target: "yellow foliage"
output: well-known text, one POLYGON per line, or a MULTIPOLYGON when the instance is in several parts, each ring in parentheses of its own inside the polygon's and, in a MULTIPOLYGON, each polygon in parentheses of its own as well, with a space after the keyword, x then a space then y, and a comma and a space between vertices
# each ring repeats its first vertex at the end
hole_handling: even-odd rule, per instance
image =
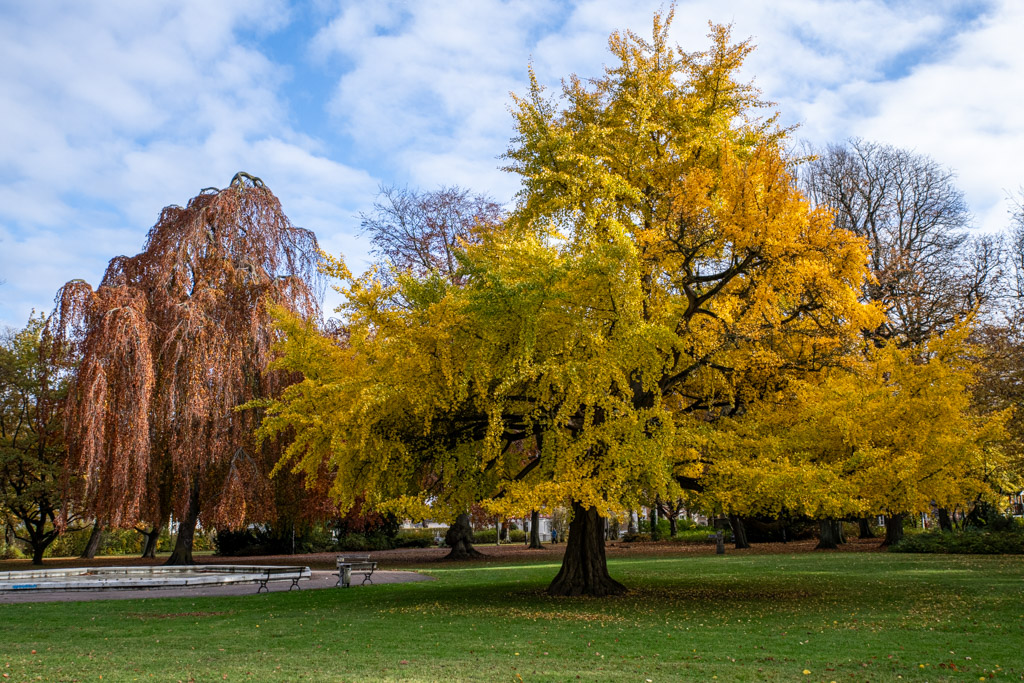
POLYGON ((323 271, 339 280, 346 336, 338 343, 285 316, 282 366, 306 376, 271 407, 261 434, 294 436, 282 464, 314 476, 326 462, 335 479, 332 492, 344 508, 365 492, 368 504, 383 509, 454 514, 479 501, 506 516, 574 501, 606 512, 636 505, 642 496, 677 497, 693 481, 720 482, 717 501, 737 510, 771 486, 784 487, 763 497, 795 509, 810 506, 801 496, 814 481, 826 485, 831 497, 814 496, 820 510, 840 509, 851 494, 840 469, 809 470, 780 437, 754 452, 738 434, 731 435, 746 456, 729 457, 710 423, 725 408, 753 404, 784 386, 810 392, 825 368, 850 365, 860 329, 878 326, 878 312, 856 301, 865 270, 864 244, 810 206, 797 188, 774 115, 762 119, 759 93, 735 76, 751 45, 731 43, 728 28, 712 26, 708 51, 687 53, 666 43, 669 17, 656 17, 650 42, 628 32, 613 34, 608 44, 618 64, 594 81, 572 77, 565 82, 560 102, 548 99, 531 72, 530 92, 515 99, 516 138, 506 157, 524 187, 510 220, 479 233, 460 255, 462 286, 406 273, 352 275, 342 260, 324 256, 323 271), (751 483, 743 490, 732 483, 745 476, 751 483))
POLYGON ((976 370, 971 358, 973 351, 965 341, 970 326, 962 324, 942 337, 933 339, 924 346, 900 348, 897 344, 870 350, 854 366, 831 371, 820 381, 792 380, 772 400, 761 402, 740 418, 724 422, 716 437, 714 463, 707 472, 709 503, 740 513, 775 513, 782 509, 817 517, 929 511, 933 504, 948 508, 994 494, 993 486, 1005 464, 1001 448, 1009 411, 977 416, 972 410, 969 388, 976 370))

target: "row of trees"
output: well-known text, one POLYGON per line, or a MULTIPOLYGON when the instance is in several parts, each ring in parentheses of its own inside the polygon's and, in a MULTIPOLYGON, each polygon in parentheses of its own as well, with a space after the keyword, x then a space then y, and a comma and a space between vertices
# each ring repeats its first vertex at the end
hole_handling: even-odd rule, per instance
POLYGON ((319 254, 313 234, 292 226, 263 182, 240 173, 225 190, 205 190, 186 206, 165 209, 139 256, 115 258, 97 289, 75 280, 62 288, 54 314, 35 336, 67 399, 41 412, 65 439, 63 518, 50 513, 50 527, 72 524, 77 509, 104 525, 161 529, 172 517, 182 526, 171 562, 189 562, 195 524, 226 527, 281 517, 314 519, 359 505, 403 517, 450 517, 449 546, 470 553, 469 509, 516 517, 564 506, 573 513, 563 567, 548 589, 554 594, 611 594, 625 589, 609 575, 604 558, 604 521, 612 513, 685 497, 712 515, 801 513, 821 520, 884 513, 897 522, 902 514, 991 497, 1013 477, 1022 421, 1007 408, 1019 403, 1024 256, 1024 214, 1011 241, 970 237, 968 212, 950 173, 923 156, 855 139, 800 160, 758 92, 736 75, 752 46, 732 43, 727 27, 713 26, 707 51, 685 52, 667 43, 671 14, 656 16, 650 41, 629 32, 613 34, 608 44, 616 63, 597 79, 568 78, 559 98, 550 98, 531 74, 531 89, 513 103, 517 134, 504 158, 523 188, 509 213, 490 199, 454 187, 428 193, 390 189, 363 222, 381 260, 374 269, 355 276, 339 258, 319 254), (324 324, 315 302, 321 274, 345 296, 339 320, 324 324))

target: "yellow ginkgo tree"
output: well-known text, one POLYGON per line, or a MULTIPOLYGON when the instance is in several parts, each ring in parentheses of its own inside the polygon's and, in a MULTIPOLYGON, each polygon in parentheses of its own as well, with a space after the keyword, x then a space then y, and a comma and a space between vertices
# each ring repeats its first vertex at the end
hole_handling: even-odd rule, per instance
POLYGON ((333 494, 344 507, 362 494, 373 507, 416 516, 455 515, 477 500, 506 516, 559 505, 571 508, 572 520, 562 569, 549 588, 550 593, 603 595, 624 590, 607 572, 603 543, 604 516, 637 504, 640 493, 672 499, 684 488, 700 489, 709 464, 703 442, 708 421, 789 381, 842 361, 876 313, 856 301, 866 264, 862 242, 834 226, 829 214, 811 208, 794 183, 785 134, 763 110, 757 91, 736 76, 750 45, 731 43, 727 27, 712 27, 708 51, 686 52, 669 45, 671 15, 655 17, 651 41, 629 32, 612 34, 609 45, 616 64, 597 80, 567 79, 560 98, 549 98, 534 77, 529 93, 514 100, 516 135, 505 159, 524 187, 509 219, 480 230, 461 252, 459 287, 439 275, 406 272, 351 274, 341 260, 327 259, 324 266, 345 296, 343 345, 286 317, 282 366, 306 376, 270 407, 263 435, 295 435, 281 465, 314 475, 326 468, 334 477, 333 494))
MULTIPOLYGON (((705 476, 707 507, 723 507, 746 514, 774 514, 784 509, 819 519, 885 514, 898 520, 890 529, 901 529, 899 521, 905 513, 930 511, 933 506, 952 508, 994 494, 1006 465, 1002 447, 1011 410, 978 414, 969 391, 978 369, 975 351, 965 342, 970 326, 961 325, 914 348, 891 343, 881 348, 872 347, 848 367, 834 368, 815 381, 795 379, 739 417, 720 421, 709 448, 716 453, 705 476)), ((886 539, 893 543, 899 538, 890 532, 886 539)))

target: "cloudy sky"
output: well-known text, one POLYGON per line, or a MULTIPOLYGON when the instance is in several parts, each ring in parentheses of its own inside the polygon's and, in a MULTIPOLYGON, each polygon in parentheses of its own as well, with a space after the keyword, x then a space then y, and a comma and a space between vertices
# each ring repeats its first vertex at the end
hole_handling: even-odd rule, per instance
MULTIPOLYGON (((355 269, 365 264, 367 245, 359 236, 358 213, 371 205, 379 186, 396 184, 427 189, 457 183, 510 202, 517 180, 497 169, 511 134, 509 91, 523 92, 530 61, 541 81, 555 87, 567 74, 598 75, 608 62, 607 35, 622 27, 649 34, 652 14, 663 2, 615 0, 420 0, 401 2, 238 0, 38 0, 0 5, 0 281, 0 324, 23 325, 31 309, 50 310, 56 288, 73 277, 96 283, 111 256, 137 253, 163 205, 184 203, 205 186, 224 186, 238 169, 259 175, 279 197, 294 223, 314 230, 328 251, 344 254, 355 269)), ((686 50, 704 49, 708 20, 733 24, 735 38, 752 37, 758 46, 745 69, 805 140, 818 145, 855 136, 915 149, 956 170, 980 231, 1002 231, 1007 224, 1007 194, 1024 184, 1024 49, 1024 3, 1017 0, 679 0, 672 36, 686 50)))

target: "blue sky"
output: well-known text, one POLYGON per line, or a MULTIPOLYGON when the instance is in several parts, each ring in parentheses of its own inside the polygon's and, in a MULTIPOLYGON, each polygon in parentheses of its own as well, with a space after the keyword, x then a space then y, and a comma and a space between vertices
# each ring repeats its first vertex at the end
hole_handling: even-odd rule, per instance
MULTIPOLYGON (((0 5, 0 281, 0 324, 21 326, 32 309, 50 310, 57 287, 75 277, 96 283, 111 256, 137 253, 163 205, 185 202, 205 186, 224 186, 238 169, 261 176, 277 194, 294 223, 314 230, 327 250, 343 254, 356 270, 365 263, 368 245, 359 236, 359 212, 369 208, 380 185, 400 184, 428 189, 458 183, 509 202, 518 187, 515 178, 498 170, 510 136, 509 91, 523 92, 530 61, 542 81, 554 87, 567 74, 598 75, 607 61, 606 36, 617 28, 649 33, 652 15, 664 2, 516 0, 291 3, 281 0, 35 1, 0 5)), ((703 49, 708 21, 733 23, 736 39, 752 37, 758 48, 744 68, 802 138, 816 145, 855 136, 915 149, 956 170, 980 231, 999 231, 1008 225, 1006 197, 1024 183, 1024 51, 1017 46, 1024 31, 1024 2, 1009 0, 886 2, 879 0, 698 0, 678 2, 672 36, 685 50, 703 49)))

